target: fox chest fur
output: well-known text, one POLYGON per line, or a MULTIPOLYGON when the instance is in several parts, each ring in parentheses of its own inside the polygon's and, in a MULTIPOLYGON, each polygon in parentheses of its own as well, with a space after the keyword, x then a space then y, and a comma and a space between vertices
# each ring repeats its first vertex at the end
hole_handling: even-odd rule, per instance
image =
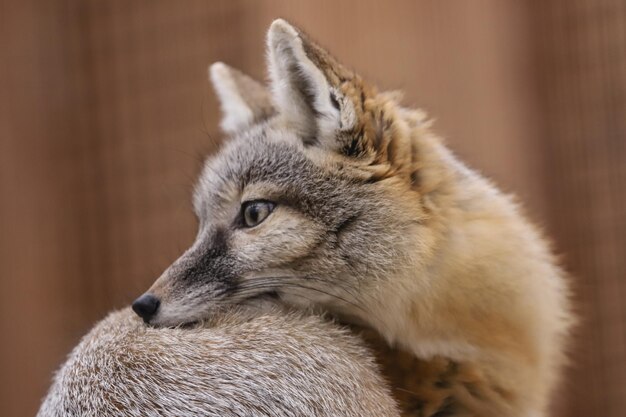
POLYGON ((283 20, 274 21, 268 33, 269 89, 223 63, 214 64, 209 71, 224 112, 222 127, 230 137, 219 152, 207 161, 194 193, 194 207, 200 224, 196 241, 133 306, 150 325, 169 326, 200 320, 232 304, 259 305, 278 303, 296 308, 330 313, 367 329, 393 385, 408 387, 396 391, 408 415, 543 416, 563 358, 563 345, 571 320, 566 282, 541 234, 522 217, 516 204, 484 178, 461 163, 432 132, 424 113, 402 107, 397 94, 381 93, 338 62, 303 33, 283 20))

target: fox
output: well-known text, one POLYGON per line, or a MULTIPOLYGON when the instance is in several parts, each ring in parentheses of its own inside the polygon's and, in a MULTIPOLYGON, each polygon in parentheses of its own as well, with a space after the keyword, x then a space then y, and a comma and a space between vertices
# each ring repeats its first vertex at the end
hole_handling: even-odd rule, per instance
POLYGON ((342 64, 303 31, 282 19, 273 21, 267 35, 268 86, 223 63, 215 63, 208 70, 223 112, 221 125, 226 137, 220 149, 205 161, 193 194, 193 207, 199 223, 195 241, 131 306, 149 326, 166 327, 194 323, 233 305, 255 307, 277 304, 300 310, 331 315, 341 322, 364 329, 380 339, 374 344, 391 382, 401 381, 411 398, 402 405, 404 415, 544 417, 565 360, 568 337, 574 320, 568 279, 542 232, 527 219, 515 198, 500 191, 494 183, 460 161, 435 132, 425 112, 404 106, 399 93, 382 91, 342 64))
POLYGON ((166 417, 196 416, 211 417, 246 416, 399 417, 397 406, 370 353, 359 338, 335 323, 319 316, 268 309, 261 314, 240 308, 232 308, 188 328, 148 328, 129 308, 112 313, 93 328, 72 352, 56 375, 36 417, 98 416, 123 417, 161 416, 166 417))

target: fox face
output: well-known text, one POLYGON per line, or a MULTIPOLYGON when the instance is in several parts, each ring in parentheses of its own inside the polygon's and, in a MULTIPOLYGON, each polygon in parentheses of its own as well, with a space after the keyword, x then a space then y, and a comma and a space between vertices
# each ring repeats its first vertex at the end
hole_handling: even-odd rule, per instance
POLYGON ((135 301, 133 308, 150 324, 168 326, 195 321, 211 315, 218 309, 234 304, 258 304, 278 302, 299 307, 328 310, 357 320, 366 318, 372 308, 385 308, 381 289, 387 281, 411 268, 429 253, 433 234, 428 225, 428 209, 421 190, 430 182, 419 169, 423 164, 415 157, 419 152, 410 136, 424 122, 420 114, 403 110, 390 95, 378 93, 357 75, 342 66, 301 32, 281 19, 272 24, 268 36, 270 90, 238 71, 219 63, 210 67, 210 75, 224 111, 222 127, 229 137, 222 149, 205 163, 194 193, 194 207, 199 223, 198 235, 192 246, 162 274, 146 294, 135 301))

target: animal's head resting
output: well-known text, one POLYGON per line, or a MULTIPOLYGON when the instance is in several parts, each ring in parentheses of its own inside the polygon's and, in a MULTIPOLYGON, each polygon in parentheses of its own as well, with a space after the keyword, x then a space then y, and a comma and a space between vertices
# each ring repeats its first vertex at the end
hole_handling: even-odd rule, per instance
POLYGON ((222 128, 229 136, 221 150, 207 161, 195 189, 194 206, 199 222, 198 234, 192 246, 162 274, 146 294, 135 301, 134 308, 147 321, 156 325, 174 325, 201 319, 222 306, 241 303, 251 304, 277 300, 301 307, 318 307, 356 316, 366 311, 370 302, 378 302, 376 292, 382 282, 427 255, 425 242, 432 238, 425 224, 429 214, 424 199, 429 182, 422 172, 425 166, 413 137, 417 129, 425 130, 420 114, 400 108, 393 95, 379 93, 353 72, 345 68, 304 34, 283 20, 277 20, 271 25, 268 36, 269 89, 238 71, 220 62, 210 66, 210 76, 223 110, 222 128))

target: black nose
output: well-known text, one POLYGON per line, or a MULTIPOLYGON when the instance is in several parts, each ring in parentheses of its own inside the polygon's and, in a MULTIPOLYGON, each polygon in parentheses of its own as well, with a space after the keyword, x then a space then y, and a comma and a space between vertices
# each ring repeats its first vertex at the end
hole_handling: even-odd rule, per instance
POLYGON ((160 304, 160 300, 151 294, 147 293, 141 296, 134 301, 132 305, 132 308, 135 312, 138 316, 139 315, 147 324, 157 311, 160 304))

